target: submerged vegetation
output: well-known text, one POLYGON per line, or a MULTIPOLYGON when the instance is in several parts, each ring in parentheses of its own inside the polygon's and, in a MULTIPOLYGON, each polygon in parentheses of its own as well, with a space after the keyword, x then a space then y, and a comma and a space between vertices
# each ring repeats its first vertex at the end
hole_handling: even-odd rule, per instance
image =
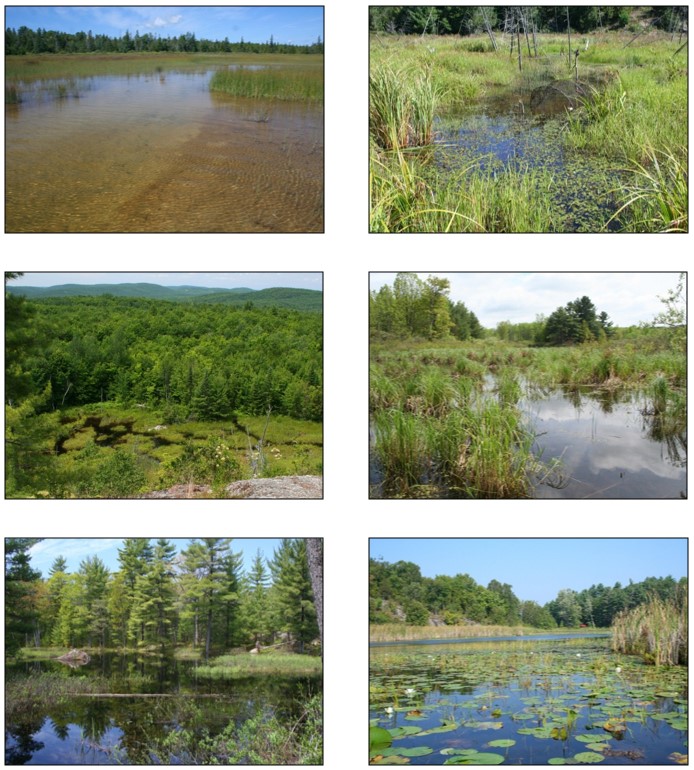
POLYGON ((370 106, 370 161, 371 231, 378 232, 571 232, 575 231, 686 232, 688 228, 687 82, 686 49, 671 31, 657 31, 649 17, 634 19, 640 34, 604 30, 596 20, 592 28, 572 18, 572 56, 567 56, 566 17, 561 24, 546 9, 534 8, 517 18, 515 9, 498 7, 444 26, 450 8, 407 8, 403 10, 372 7, 370 106), (588 184, 594 193, 590 198, 580 193, 588 184), (578 37, 576 23, 585 28, 578 37), (418 24, 422 34, 411 34, 418 24))

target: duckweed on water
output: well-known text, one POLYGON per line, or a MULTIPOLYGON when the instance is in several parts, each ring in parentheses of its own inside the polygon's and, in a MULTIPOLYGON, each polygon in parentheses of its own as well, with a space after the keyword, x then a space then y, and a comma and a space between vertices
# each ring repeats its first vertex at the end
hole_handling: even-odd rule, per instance
POLYGON ((405 645, 396 651, 372 649, 370 688, 371 764, 405 763, 407 757, 412 764, 579 764, 601 762, 608 764, 674 764, 686 755, 687 723, 687 671, 685 667, 653 668, 634 657, 609 652, 609 641, 583 640, 578 641, 469 643, 464 645, 428 646, 425 654, 405 645))

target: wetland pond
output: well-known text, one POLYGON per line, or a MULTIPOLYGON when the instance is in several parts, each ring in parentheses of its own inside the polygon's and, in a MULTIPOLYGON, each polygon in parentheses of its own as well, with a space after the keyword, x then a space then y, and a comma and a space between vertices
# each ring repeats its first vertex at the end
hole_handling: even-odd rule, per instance
POLYGON ((595 763, 633 765, 683 764, 687 762, 687 667, 650 667, 636 657, 611 652, 609 640, 571 635, 542 641, 527 637, 522 641, 465 642, 397 645, 370 649, 370 758, 372 764, 584 764, 595 763))
POLYGON ((323 232, 323 105, 234 97, 209 90, 209 81, 216 67, 204 67, 196 71, 161 70, 148 73, 18 81, 19 102, 6 105, 6 232, 323 232))
MULTIPOLYGON (((549 474, 534 474, 533 491, 535 498, 572 499, 638 499, 687 498, 686 458, 687 448, 686 434, 664 434, 656 417, 645 413, 646 397, 627 389, 603 389, 587 387, 542 388, 521 381, 523 395, 516 404, 534 438, 533 453, 547 467, 555 457, 559 462, 558 467, 549 474)), ((383 476, 377 456, 370 452, 370 497, 381 496, 383 476)), ((496 379, 489 376, 484 397, 495 397, 496 379)), ((444 488, 437 497, 465 496, 463 491, 458 493, 444 488)), ((371 434, 372 448, 376 437, 372 427, 371 434)), ((423 484, 430 484, 437 479, 423 479, 423 484)))
MULTIPOLYGON (((452 111, 437 117, 434 123, 434 157, 437 170, 445 174, 465 168, 477 169, 484 173, 543 171, 544 181, 561 220, 554 228, 563 232, 596 232, 602 230, 618 207, 613 194, 619 174, 603 160, 593 155, 565 148, 562 138, 567 118, 578 100, 563 94, 558 86, 548 91, 550 95, 531 107, 531 97, 528 93, 508 92, 476 101, 473 106, 460 111, 452 111)), ((611 222, 608 229, 617 229, 611 222)))
MULTIPOLYGON (((60 765, 65 764, 161 764, 168 754, 157 755, 158 748, 166 746, 166 736, 183 730, 201 738, 205 733, 215 737, 231 723, 241 724, 261 711, 289 722, 297 721, 306 700, 321 690, 320 678, 269 676, 226 680, 202 678, 196 675, 197 661, 104 654, 93 656, 88 664, 72 669, 57 661, 46 661, 6 665, 6 680, 21 686, 42 675, 93 680, 97 692, 108 691, 109 695, 96 697, 88 694, 62 697, 52 706, 8 709, 6 716, 6 764, 60 765)), ((187 756, 178 756, 179 763, 186 764, 187 756)))

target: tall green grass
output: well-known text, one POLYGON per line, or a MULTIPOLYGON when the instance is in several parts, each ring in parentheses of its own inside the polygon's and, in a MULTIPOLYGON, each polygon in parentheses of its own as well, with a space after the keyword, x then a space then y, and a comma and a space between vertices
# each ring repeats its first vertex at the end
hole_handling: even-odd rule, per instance
POLYGON ((261 68, 241 66, 215 72, 210 81, 210 90, 236 96, 257 99, 259 98, 284 101, 323 102, 323 77, 322 66, 288 66, 260 65, 261 68))
POLYGON ((440 91, 434 86, 429 68, 418 71, 410 72, 393 69, 389 66, 385 65, 375 69, 370 75, 369 88, 370 106, 369 110, 370 132, 378 146, 389 149, 427 145, 431 142, 433 134, 433 122, 440 91))
POLYGON ((677 600, 663 600, 656 596, 652 597, 649 602, 619 614, 613 622, 612 631, 612 645, 614 650, 625 653, 639 655, 647 662, 656 666, 667 665, 688 664, 688 603, 685 589, 677 600))

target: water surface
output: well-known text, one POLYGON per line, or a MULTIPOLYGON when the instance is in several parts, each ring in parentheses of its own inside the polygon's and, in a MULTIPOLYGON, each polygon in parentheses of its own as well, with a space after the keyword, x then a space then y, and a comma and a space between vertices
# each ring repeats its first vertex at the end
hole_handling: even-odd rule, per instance
POLYGON ((388 731, 390 739, 371 752, 371 756, 404 757, 412 764, 440 765, 447 761, 470 764, 544 765, 569 760, 571 764, 590 763, 638 765, 675 764, 675 755, 687 755, 687 668, 657 668, 643 664, 639 658, 612 653, 604 640, 535 641, 530 637, 521 642, 432 646, 424 652, 416 646, 371 650, 370 701, 370 724, 388 731))
POLYGON ((322 232, 323 226, 323 106, 236 98, 208 91, 212 69, 196 72, 167 71, 153 74, 94 77, 24 83, 21 103, 6 106, 6 231, 11 232, 322 232))
POLYGON ((109 693, 118 693, 121 697, 74 696, 47 708, 35 706, 29 710, 10 714, 6 719, 5 764, 149 764, 162 762, 151 752, 171 731, 188 730, 199 734, 202 729, 215 736, 232 722, 239 724, 256 714, 258 709, 293 722, 302 714, 302 704, 321 688, 320 680, 313 678, 288 678, 277 675, 226 680, 201 678, 196 675, 197 662, 160 658, 105 654, 93 656, 89 664, 72 669, 56 661, 43 661, 6 666, 6 679, 22 679, 41 672, 50 672, 66 678, 105 678, 109 693), (155 697, 137 697, 143 694, 163 694, 155 697))

